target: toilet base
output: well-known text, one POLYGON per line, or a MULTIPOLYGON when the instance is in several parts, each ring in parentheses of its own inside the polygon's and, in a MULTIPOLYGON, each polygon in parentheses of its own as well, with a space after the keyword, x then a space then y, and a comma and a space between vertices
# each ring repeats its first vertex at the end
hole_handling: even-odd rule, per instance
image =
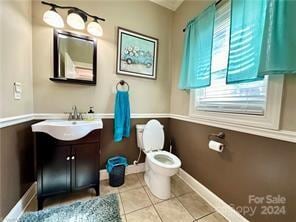
POLYGON ((152 171, 151 168, 146 167, 146 170, 144 174, 144 179, 146 183, 152 194, 160 199, 165 200, 170 198, 171 196, 171 177, 158 174, 152 171))

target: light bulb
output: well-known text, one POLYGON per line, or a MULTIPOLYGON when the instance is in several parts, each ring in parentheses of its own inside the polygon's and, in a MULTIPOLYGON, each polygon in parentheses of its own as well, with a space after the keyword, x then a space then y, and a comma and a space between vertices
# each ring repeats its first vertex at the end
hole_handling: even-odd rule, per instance
POLYGON ((58 28, 63 28, 64 26, 64 22, 62 18, 57 12, 54 8, 53 8, 49 10, 44 13, 43 17, 43 21, 47 24, 53 27, 58 28))
POLYGON ((87 27, 87 31, 91 34, 95 36, 100 37, 103 35, 103 30, 101 26, 97 21, 98 20, 93 20, 95 21, 90 22, 87 27))
POLYGON ((69 11, 69 13, 67 17, 67 24, 70 26, 75 29, 82 30, 85 28, 85 21, 80 14, 74 11, 69 11))

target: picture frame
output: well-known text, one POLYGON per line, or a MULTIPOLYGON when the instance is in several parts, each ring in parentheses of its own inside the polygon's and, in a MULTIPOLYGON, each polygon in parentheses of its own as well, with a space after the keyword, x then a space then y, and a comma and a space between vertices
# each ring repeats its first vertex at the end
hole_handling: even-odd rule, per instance
POLYGON ((120 75, 125 75, 146 78, 156 80, 157 78, 157 71, 158 49, 158 39, 136 32, 120 27, 118 27, 117 55, 116 72, 120 75))

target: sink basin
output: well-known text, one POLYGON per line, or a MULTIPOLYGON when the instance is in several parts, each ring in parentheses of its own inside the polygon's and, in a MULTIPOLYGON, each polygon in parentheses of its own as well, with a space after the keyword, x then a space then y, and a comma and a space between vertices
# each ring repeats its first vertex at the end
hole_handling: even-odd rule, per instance
POLYGON ((103 127, 103 123, 101 119, 97 120, 90 121, 86 121, 78 120, 80 121, 60 120, 46 120, 32 125, 32 131, 35 132, 41 132, 46 133, 55 138, 59 140, 67 141, 76 140, 81 138, 85 136, 92 131, 98 129, 102 129, 103 127))

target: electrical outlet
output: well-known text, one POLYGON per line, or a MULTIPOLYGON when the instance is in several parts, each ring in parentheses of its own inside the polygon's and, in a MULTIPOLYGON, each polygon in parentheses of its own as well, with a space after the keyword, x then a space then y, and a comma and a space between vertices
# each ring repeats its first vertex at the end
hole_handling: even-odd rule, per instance
POLYGON ((22 95, 22 86, 20 82, 14 82, 14 99, 16 100, 20 100, 22 95))

